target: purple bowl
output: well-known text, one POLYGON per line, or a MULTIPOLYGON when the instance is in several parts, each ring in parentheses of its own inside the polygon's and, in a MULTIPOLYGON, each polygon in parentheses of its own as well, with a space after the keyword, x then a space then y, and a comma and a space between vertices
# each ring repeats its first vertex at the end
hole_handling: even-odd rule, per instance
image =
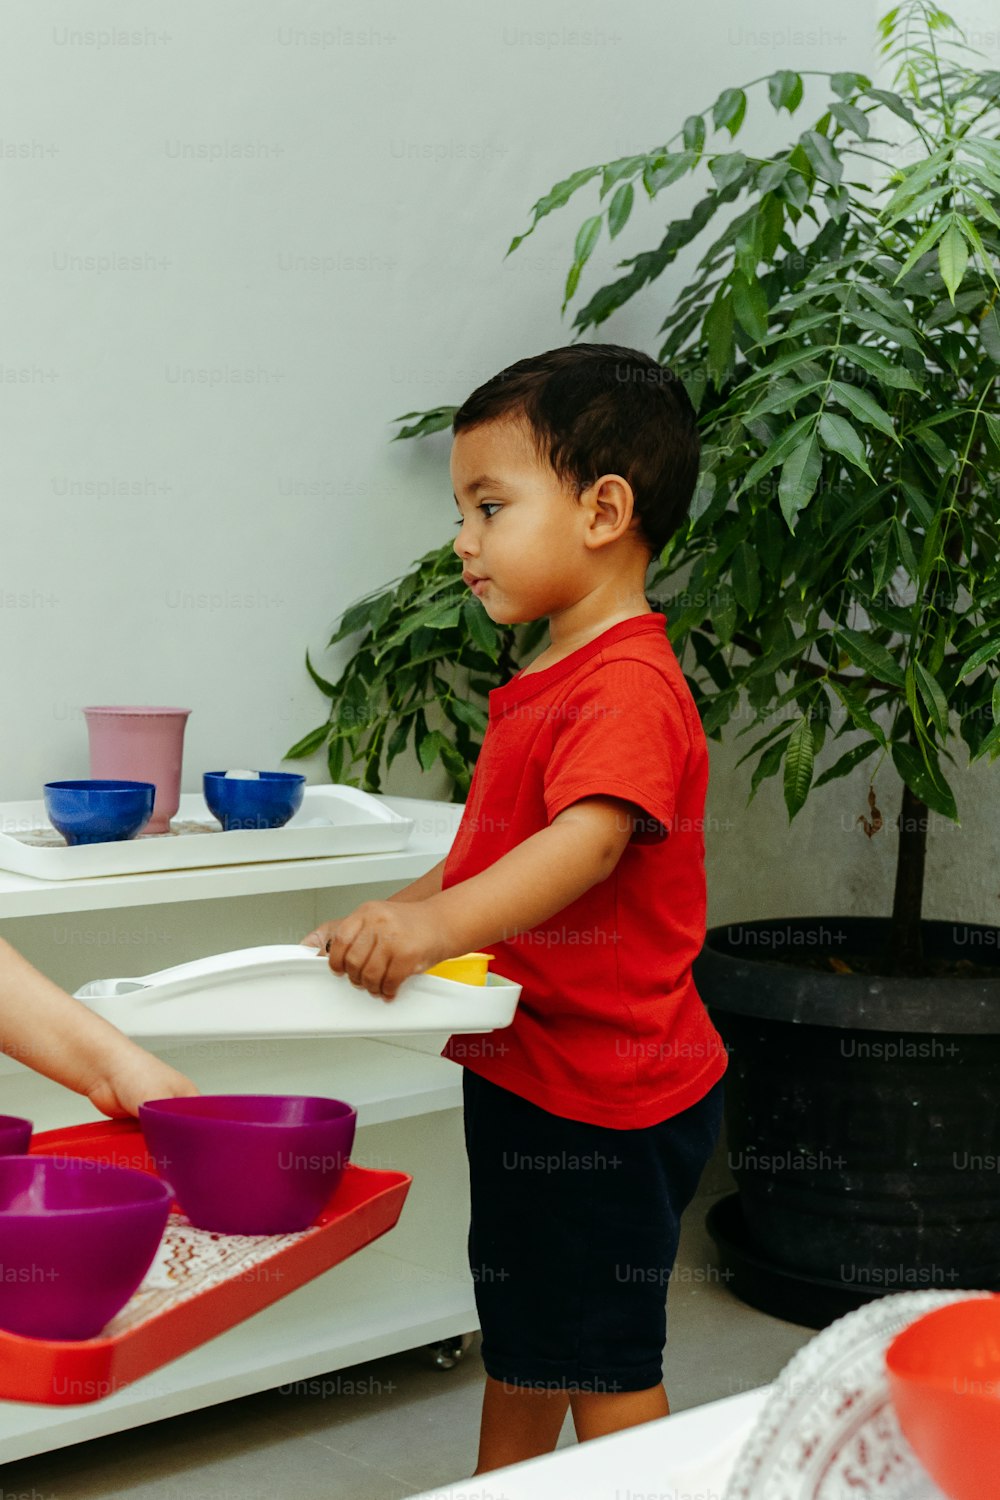
POLYGON ((0 1115, 0 1156, 11 1155, 21 1155, 27 1152, 33 1129, 33 1122, 19 1117, 0 1115))
POLYGON ((7 1156, 0 1159, 0 1328, 25 1336, 49 1339, 85 1339, 95 1337, 127 1302, 146 1274, 162 1238, 171 1203, 170 1189, 149 1173, 93 1161, 58 1157, 7 1156))
POLYGON ((232 1234, 281 1234, 309 1228, 326 1204, 348 1164, 356 1126, 356 1109, 342 1101, 325 1097, 273 1095, 202 1095, 150 1101, 139 1106, 139 1118, 146 1144, 163 1179, 171 1183, 177 1200, 192 1224, 203 1229, 232 1234))

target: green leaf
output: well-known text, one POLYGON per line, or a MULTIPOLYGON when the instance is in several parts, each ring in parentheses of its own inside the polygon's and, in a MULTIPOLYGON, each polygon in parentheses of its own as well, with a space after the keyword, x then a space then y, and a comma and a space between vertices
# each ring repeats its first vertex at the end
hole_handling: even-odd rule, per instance
POLYGON ((645 153, 628 157, 620 158, 604 167, 599 198, 603 199, 613 186, 624 177, 634 176, 644 165, 647 159, 645 153))
POLYGON ((408 718, 402 718, 396 725, 386 747, 386 763, 388 768, 405 748, 411 725, 408 718))
POLYGON ((952 157, 954 147, 946 146, 933 152, 914 165, 896 172, 891 180, 899 182, 892 195, 881 211, 887 220, 897 216, 899 210, 921 195, 923 191, 929 184, 937 182, 941 191, 946 191, 949 185, 947 167, 952 157))
POLYGON ((927 251, 929 251, 938 240, 946 231, 951 221, 950 217, 946 217, 933 224, 920 235, 896 276, 892 284, 895 286, 927 251))
POLYGON ((436 729, 425 734, 420 740, 417 747, 418 759, 423 770, 428 772, 445 747, 451 748, 450 743, 445 735, 436 729))
POLYGON ((985 270, 994 286, 1000 291, 1000 281, 998 281, 993 268, 994 260, 991 254, 986 250, 979 232, 972 220, 963 214, 956 214, 958 225, 977 254, 980 264, 985 270))
POLYGON ((462 616, 465 628, 473 640, 495 662, 499 655, 500 641, 497 629, 482 605, 473 595, 464 601, 462 608, 462 616))
POLYGON ((650 198, 654 197, 660 189, 675 182, 687 172, 696 166, 700 154, 692 150, 679 153, 661 152, 648 159, 643 172, 643 183, 650 198))
POLYGON ((994 363, 1000 365, 1000 308, 994 303, 984 314, 978 325, 979 338, 985 352, 994 363))
POLYGON ((415 424, 403 429, 393 437, 392 441, 424 436, 451 427, 454 414, 458 410, 458 406, 443 406, 424 413, 414 412, 408 413, 393 420, 397 422, 406 420, 410 417, 418 417, 421 419, 415 424))
POLYGON ((711 611, 711 616, 716 634, 723 643, 728 644, 735 629, 737 617, 737 602, 733 588, 728 583, 722 582, 717 587, 715 593, 715 601, 711 611))
POLYGON ((758 169, 754 179, 754 190, 761 194, 770 194, 783 180, 787 175, 790 169, 789 162, 785 160, 765 161, 758 169))
POLYGON ((865 75, 854 72, 844 71, 831 74, 830 81, 832 89, 842 99, 870 87, 870 81, 865 75))
POLYGON ((783 463, 779 484, 779 499, 782 513, 790 530, 794 533, 798 513, 807 506, 813 495, 821 472, 822 463, 819 446, 816 436, 812 434, 797 446, 783 463))
POLYGON ((830 105, 830 112, 844 129, 852 132, 862 141, 867 140, 869 133, 869 126, 867 116, 859 109, 853 105, 841 102, 830 105))
POLYGON ((756 278, 750 279, 741 273, 734 273, 732 280, 733 290, 732 294, 734 311, 736 319, 754 343, 758 343, 764 339, 767 333, 768 321, 768 307, 767 298, 763 288, 756 278))
POLYGON ((462 607, 460 603, 450 603, 443 606, 439 606, 437 612, 432 611, 423 621, 423 627, 432 630, 439 630, 448 629, 458 624, 462 607))
POLYGON ((766 414, 782 412, 794 407, 797 403, 815 391, 827 386, 826 378, 802 384, 775 379, 771 394, 751 407, 746 412, 740 413, 740 419, 750 432, 755 432, 757 419, 766 414))
POLYGON ((862 550, 870 550, 872 562, 872 593, 873 601, 879 595, 894 572, 897 565, 897 556, 892 547, 891 525, 887 523, 883 528, 876 543, 873 532, 867 536, 862 532, 860 539, 862 550))
POLYGON ((954 302, 955 293, 962 281, 969 261, 969 252, 965 237, 955 224, 951 224, 943 236, 938 247, 939 268, 950 298, 954 302))
POLYGON ((783 107, 788 109, 789 114, 793 113, 801 101, 803 94, 803 87, 800 75, 796 71, 782 69, 778 71, 768 79, 768 92, 770 101, 775 110, 779 111, 783 107))
POLYGON ((751 777, 751 787, 747 805, 752 801, 762 781, 776 774, 781 764, 783 756, 791 735, 788 734, 767 749, 763 754, 751 777))
POLYGON ((983 738, 970 756, 970 761, 975 761, 988 754, 991 762, 995 760, 1000 752, 1000 725, 995 725, 983 738))
POLYGON ((306 656, 306 664, 309 674, 314 682, 326 696, 332 698, 337 695, 339 688, 330 683, 318 674, 311 662, 309 654, 307 649, 306 656))
POLYGON ((599 239, 602 222, 602 215, 598 214, 590 217, 581 225, 576 238, 574 249, 574 261, 582 267, 589 258, 599 239))
POLYGON ((954 795, 940 768, 937 756, 932 749, 929 753, 930 764, 926 763, 920 752, 907 742, 895 740, 891 746, 892 758, 898 772, 906 784, 927 807, 957 822, 958 818, 954 795))
POLYGON ((850 721, 855 727, 868 733, 883 749, 888 746, 884 731, 861 700, 856 691, 831 679, 831 685, 846 709, 850 721))
POLYGON ((683 142, 685 149, 700 154, 704 146, 706 135, 705 121, 701 115, 690 115, 685 119, 682 132, 683 142))
POLYGON ((806 130, 800 137, 801 144, 817 177, 835 186, 839 185, 843 172, 843 165, 835 147, 827 137, 814 130, 806 130))
POLYGON ((985 663, 994 659, 1000 652, 1000 636, 997 636, 980 647, 965 661, 955 681, 961 682, 972 672, 985 663))
POLYGON ((342 777, 347 744, 345 738, 338 735, 330 742, 327 759, 330 778, 333 783, 339 783, 342 777))
POLYGON ((616 191, 608 209, 608 220, 610 239, 616 237, 628 220, 634 203, 634 190, 631 183, 622 183, 616 191))
POLYGON ((488 726, 488 716, 477 705, 453 695, 448 701, 448 709, 463 723, 480 733, 485 733, 488 726))
POLYGON ((870 740, 856 746, 846 752, 814 781, 813 788, 815 789, 831 781, 847 775, 857 766, 869 758, 879 747, 878 741, 870 740))
POLYGON ((893 295, 881 285, 858 278, 851 285, 868 302, 884 315, 892 326, 914 329, 915 323, 913 315, 902 297, 893 295))
POLYGON ((902 669, 886 648, 867 635, 845 627, 839 627, 832 632, 838 646, 854 664, 862 668, 874 679, 901 688, 905 688, 905 677, 902 669))
POLYGON ((745 541, 740 543, 733 554, 731 565, 732 586, 737 600, 748 618, 752 618, 760 601, 761 593, 758 558, 755 548, 745 541))
POLYGON ((872 88, 869 84, 861 92, 883 104, 894 114, 903 119, 913 127, 917 129, 917 122, 909 108, 897 94, 882 89, 872 88))
POLYGON ((603 170, 599 165, 579 170, 556 185, 533 206, 533 222, 525 233, 515 237, 505 254, 509 255, 526 238, 532 233, 540 219, 560 207, 564 206, 575 192, 603 170))
POLYGON ((308 757, 316 752, 326 741, 330 731, 329 722, 310 732, 301 739, 284 755, 283 759, 295 759, 308 757))
POLYGON ((949 729, 949 712, 947 700, 941 687, 937 680, 923 665, 920 661, 914 661, 913 665, 916 684, 934 723, 943 741, 947 740, 949 729))
POLYGON ((868 308, 858 309, 852 313, 852 321, 859 327, 884 336, 894 344, 911 349, 921 356, 925 355, 925 346, 909 328, 902 326, 895 320, 888 319, 868 308))
POLYGON ((830 412, 825 412, 819 417, 818 432, 820 440, 825 448, 841 455, 870 478, 872 478, 867 462, 863 443, 851 423, 845 418, 830 412))
POLYGON ((1000 216, 988 201, 966 184, 964 190, 967 197, 974 203, 981 215, 1000 229, 1000 216))
POLYGON ((747 102, 745 94, 742 89, 727 88, 721 92, 712 108, 713 123, 716 129, 728 128, 732 139, 736 135, 745 116, 747 102))
POLYGON ((835 398, 860 420, 878 429, 891 438, 897 445, 902 446, 901 441, 896 432, 891 418, 881 405, 863 388, 833 380, 830 384, 830 395, 835 398))
POLYGON ((869 346, 847 343, 839 345, 839 354, 850 362, 858 365, 876 375, 883 385, 893 388, 909 390, 923 394, 923 389, 903 366, 891 363, 885 355, 869 346))
POLYGON ((784 795, 790 822, 806 801, 812 780, 815 750, 812 724, 808 716, 803 716, 795 727, 788 741, 784 764, 784 795))
POLYGON ((711 471, 704 471, 699 477, 689 511, 692 524, 697 522, 710 507, 715 493, 717 478, 716 472, 711 471))
POLYGON ((733 323, 733 303, 731 297, 716 298, 705 317, 703 323, 703 332, 707 341, 709 369, 718 388, 732 364, 734 346, 733 323))
POLYGON ((811 435, 815 422, 814 413, 807 413, 782 430, 778 437, 768 447, 765 452, 751 467, 742 478, 733 498, 736 498, 779 464, 784 461, 807 435, 811 435))
POLYGON ((712 157, 709 161, 709 169, 719 189, 723 190, 741 178, 747 168, 747 157, 742 153, 737 151, 712 157))
POLYGON ((919 574, 919 564, 908 529, 907 529, 898 516, 893 519, 894 532, 902 561, 911 579, 916 579, 919 574))

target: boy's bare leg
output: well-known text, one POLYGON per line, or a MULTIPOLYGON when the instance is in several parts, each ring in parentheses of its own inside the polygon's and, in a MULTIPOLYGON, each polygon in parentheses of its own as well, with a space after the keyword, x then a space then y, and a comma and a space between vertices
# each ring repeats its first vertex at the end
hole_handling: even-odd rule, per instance
POLYGON ((662 1383, 645 1390, 613 1393, 572 1391, 569 1397, 577 1439, 581 1442, 670 1415, 670 1409, 666 1391, 662 1383))
POLYGON ((563 1390, 548 1391, 516 1386, 487 1376, 483 1399, 479 1451, 475 1475, 552 1452, 556 1446, 570 1401, 568 1393, 563 1390))

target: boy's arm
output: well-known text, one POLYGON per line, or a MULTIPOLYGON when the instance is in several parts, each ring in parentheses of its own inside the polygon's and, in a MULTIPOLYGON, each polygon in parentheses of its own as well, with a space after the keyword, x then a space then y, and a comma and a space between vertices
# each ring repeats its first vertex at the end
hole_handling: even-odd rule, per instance
POLYGON ((408 902, 426 899, 441 892, 443 872, 447 856, 430 870, 409 885, 396 892, 386 899, 397 902, 408 902))
POLYGON ((449 954, 486 950, 492 942, 507 940, 546 921, 612 873, 631 835, 636 806, 620 798, 597 796, 580 799, 561 812, 548 827, 530 836, 479 874, 424 899, 426 916, 446 934, 449 954))

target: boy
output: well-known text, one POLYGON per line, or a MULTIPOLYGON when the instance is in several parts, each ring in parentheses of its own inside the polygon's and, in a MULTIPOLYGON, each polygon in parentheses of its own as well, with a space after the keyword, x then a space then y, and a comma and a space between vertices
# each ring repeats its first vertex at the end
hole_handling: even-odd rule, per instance
POLYGON ((462 1063, 472 1209, 468 1244, 487 1374, 476 1475, 553 1450, 569 1405, 579 1441, 668 1415, 662 1380, 666 1287, 676 1254, 679 1220, 719 1134, 725 1051, 692 983, 690 968, 705 936, 704 813, 708 750, 694 703, 658 614, 643 595, 647 568, 684 520, 696 481, 699 447, 692 403, 672 373, 635 349, 579 343, 518 362, 476 390, 456 413, 451 461, 464 579, 498 625, 548 618, 550 644, 532 663, 490 694, 489 723, 456 839, 445 861, 385 902, 367 902, 303 940, 327 948, 331 969, 389 1000, 405 977, 464 951, 490 950, 494 969, 524 986, 512 1026, 489 1034, 451 1037, 441 1054, 462 1063))

